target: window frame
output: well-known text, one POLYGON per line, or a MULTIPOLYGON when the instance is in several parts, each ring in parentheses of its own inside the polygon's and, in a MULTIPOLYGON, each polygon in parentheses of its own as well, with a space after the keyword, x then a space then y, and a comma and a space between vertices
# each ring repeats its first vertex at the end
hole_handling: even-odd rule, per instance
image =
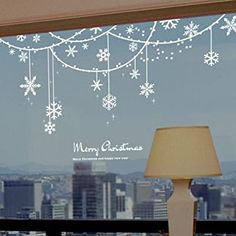
POLYGON ((148 0, 134 0, 130 1, 124 0, 119 0, 119 4, 114 0, 91 0, 87 1, 77 0, 50 0, 40 0, 42 1, 28 0, 15 1, 13 0, 0 0, 0 7, 1 11, 0 18, 0 36, 7 36, 23 34, 41 33, 45 32, 54 31, 70 30, 87 27, 93 27, 109 25, 141 22, 157 20, 199 16, 236 12, 236 0, 148 0))

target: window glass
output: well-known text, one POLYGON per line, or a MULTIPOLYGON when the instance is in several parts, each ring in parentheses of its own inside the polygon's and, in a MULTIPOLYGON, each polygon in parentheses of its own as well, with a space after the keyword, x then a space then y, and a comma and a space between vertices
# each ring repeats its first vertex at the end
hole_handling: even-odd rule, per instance
POLYGON ((202 219, 235 219, 236 195, 235 191, 236 151, 236 91, 235 66, 236 18, 234 14, 203 17, 169 20, 67 31, 1 38, 0 76, 0 106, 1 110, 0 135, 0 151, 1 159, 0 176, 1 180, 0 197, 0 213, 2 218, 103 219, 163 219, 167 218, 166 201, 172 193, 172 186, 170 180, 146 179, 143 176, 153 137, 156 128, 188 125, 209 125, 223 173, 221 178, 204 178, 194 180, 192 191, 198 198, 198 209, 197 218, 202 219))

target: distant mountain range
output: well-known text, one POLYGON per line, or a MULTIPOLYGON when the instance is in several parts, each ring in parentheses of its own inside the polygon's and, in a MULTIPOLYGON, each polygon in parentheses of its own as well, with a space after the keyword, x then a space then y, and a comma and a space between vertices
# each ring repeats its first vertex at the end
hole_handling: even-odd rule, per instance
MULTIPOLYGON (((25 164, 13 166, 0 166, 0 174, 20 174, 24 175, 31 174, 73 174, 73 166, 68 165, 62 166, 42 164, 31 162, 25 164)), ((107 161, 107 171, 110 172, 125 175, 132 175, 141 177, 145 169, 146 163, 146 159, 139 159, 135 160, 115 161, 107 161)), ((227 161, 225 162, 221 162, 221 168, 224 176, 229 176, 232 178, 236 177, 236 161, 227 161)))

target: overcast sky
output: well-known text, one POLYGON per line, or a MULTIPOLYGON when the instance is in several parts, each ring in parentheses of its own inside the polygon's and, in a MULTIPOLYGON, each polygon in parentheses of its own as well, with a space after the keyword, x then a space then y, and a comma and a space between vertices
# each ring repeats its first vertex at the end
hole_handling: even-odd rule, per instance
MULTIPOLYGON (((33 162, 51 165, 72 165, 72 158, 81 155, 73 153, 73 142, 82 142, 84 146, 99 147, 105 140, 109 140, 114 144, 129 143, 130 146, 142 146, 144 150, 138 152, 114 153, 114 156, 127 156, 131 158, 147 158, 155 129, 159 127, 182 125, 209 125, 212 133, 218 156, 221 161, 236 160, 236 77, 235 72, 236 50, 236 35, 233 31, 226 37, 227 30, 219 29, 226 24, 223 17, 220 22, 213 27, 213 51, 219 54, 219 62, 212 66, 204 64, 204 56, 210 49, 210 30, 183 44, 148 46, 149 63, 148 67, 149 83, 154 85, 155 93, 146 98, 140 95, 140 85, 145 84, 145 50, 137 58, 137 65, 140 75, 137 80, 131 78, 130 74, 135 65, 133 61, 130 66, 110 73, 111 83, 111 94, 117 97, 117 106, 109 112, 102 107, 102 98, 107 95, 107 81, 108 77, 99 72, 98 77, 103 85, 100 91, 93 91, 91 85, 95 79, 95 73, 80 72, 64 67, 55 58, 55 95, 62 105, 63 109, 63 115, 55 121, 56 125, 56 131, 50 135, 44 131, 44 126, 48 120, 46 116, 47 96, 47 50, 31 54, 32 68, 32 75, 37 77, 36 82, 42 85, 36 90, 37 96, 30 95, 30 102, 24 95, 24 90, 18 86, 25 83, 24 77, 28 75, 28 59, 25 64, 19 61, 21 52, 16 49, 14 55, 9 55, 10 48, 6 45, 0 43, 0 106, 1 110, 0 135, 0 166, 17 165, 29 162, 33 162)), ((89 41, 87 51, 82 48, 84 42, 63 44, 59 47, 53 48, 58 56, 66 63, 90 70, 95 66, 106 70, 107 62, 99 62, 99 49, 106 49, 107 38, 104 36, 95 41, 89 41), (75 57, 69 56, 67 50, 69 45, 77 50, 75 57)), ((182 38, 187 26, 192 22, 198 26, 196 30, 201 31, 221 16, 185 19, 178 22, 175 29, 165 30, 159 22, 150 41, 161 41, 182 38)), ((138 50, 134 52, 129 51, 129 41, 118 39, 110 36, 110 67, 113 68, 119 61, 121 65, 132 59, 144 44, 138 42, 138 50)), ((61 41, 46 34, 42 34, 38 43, 32 42, 33 36, 28 36, 22 43, 14 37, 3 39, 17 46, 43 47, 61 41)), ((154 22, 134 25, 134 33, 130 35, 135 39, 146 41, 149 36, 154 22)), ((118 26, 114 33, 127 38, 130 25, 118 26)), ((88 37, 95 36, 95 32, 87 30, 73 39, 84 39, 88 37)), ((75 31, 56 33, 65 38, 73 35, 75 31)), ((96 32, 99 34, 112 27, 108 27, 96 32)), ((224 16, 230 21, 234 15, 224 16)))

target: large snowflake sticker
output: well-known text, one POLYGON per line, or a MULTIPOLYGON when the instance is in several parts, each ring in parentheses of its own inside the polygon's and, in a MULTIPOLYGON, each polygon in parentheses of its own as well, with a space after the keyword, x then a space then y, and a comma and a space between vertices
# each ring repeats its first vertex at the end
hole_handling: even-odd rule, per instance
POLYGON ((219 62, 219 54, 215 52, 211 51, 207 52, 209 53, 204 54, 204 63, 210 66, 212 66, 219 62))
POLYGON ((144 96, 147 98, 148 98, 150 94, 154 94, 155 93, 153 88, 154 86, 154 84, 150 84, 149 82, 145 82, 145 84, 141 85, 140 84, 140 88, 141 90, 139 95, 143 95, 144 96))
POLYGON ((103 49, 105 50, 99 49, 99 51, 96 56, 97 56, 97 59, 98 57, 100 62, 104 61, 108 61, 108 59, 110 56, 110 54, 107 48, 103 49))
POLYGON ((116 108, 116 97, 110 94, 109 94, 103 98, 103 107, 109 111, 113 109, 115 106, 116 108))
POLYGON ((26 82, 25 84, 21 84, 20 87, 20 88, 25 89, 24 96, 27 96, 29 93, 30 92, 35 96, 36 94, 35 88, 36 90, 36 88, 40 88, 41 86, 41 84, 36 84, 35 82, 36 80, 36 76, 33 76, 33 79, 29 79, 26 75, 25 78, 24 78, 26 82))
POLYGON ((232 20, 230 21, 226 18, 224 18, 224 20, 226 24, 227 25, 221 26, 221 29, 226 29, 227 31, 226 35, 229 36, 233 30, 236 34, 236 21, 235 23, 236 19, 236 16, 233 16, 232 20))
POLYGON ((175 29, 180 19, 172 19, 170 20, 166 20, 160 21, 160 23, 163 27, 165 30, 174 29, 175 29))
POLYGON ((55 124, 50 121, 48 121, 48 123, 44 125, 45 127, 44 131, 51 135, 52 133, 56 131, 55 126, 55 124))
POLYGON ((191 38, 192 37, 198 33, 198 29, 199 25, 193 23, 193 22, 192 20, 189 24, 189 25, 184 26, 185 33, 184 31, 183 35, 186 36, 187 36, 191 38))
POLYGON ((55 102, 52 102, 51 104, 46 107, 46 116, 51 117, 51 119, 55 120, 56 119, 61 116, 62 116, 62 105, 55 102))

